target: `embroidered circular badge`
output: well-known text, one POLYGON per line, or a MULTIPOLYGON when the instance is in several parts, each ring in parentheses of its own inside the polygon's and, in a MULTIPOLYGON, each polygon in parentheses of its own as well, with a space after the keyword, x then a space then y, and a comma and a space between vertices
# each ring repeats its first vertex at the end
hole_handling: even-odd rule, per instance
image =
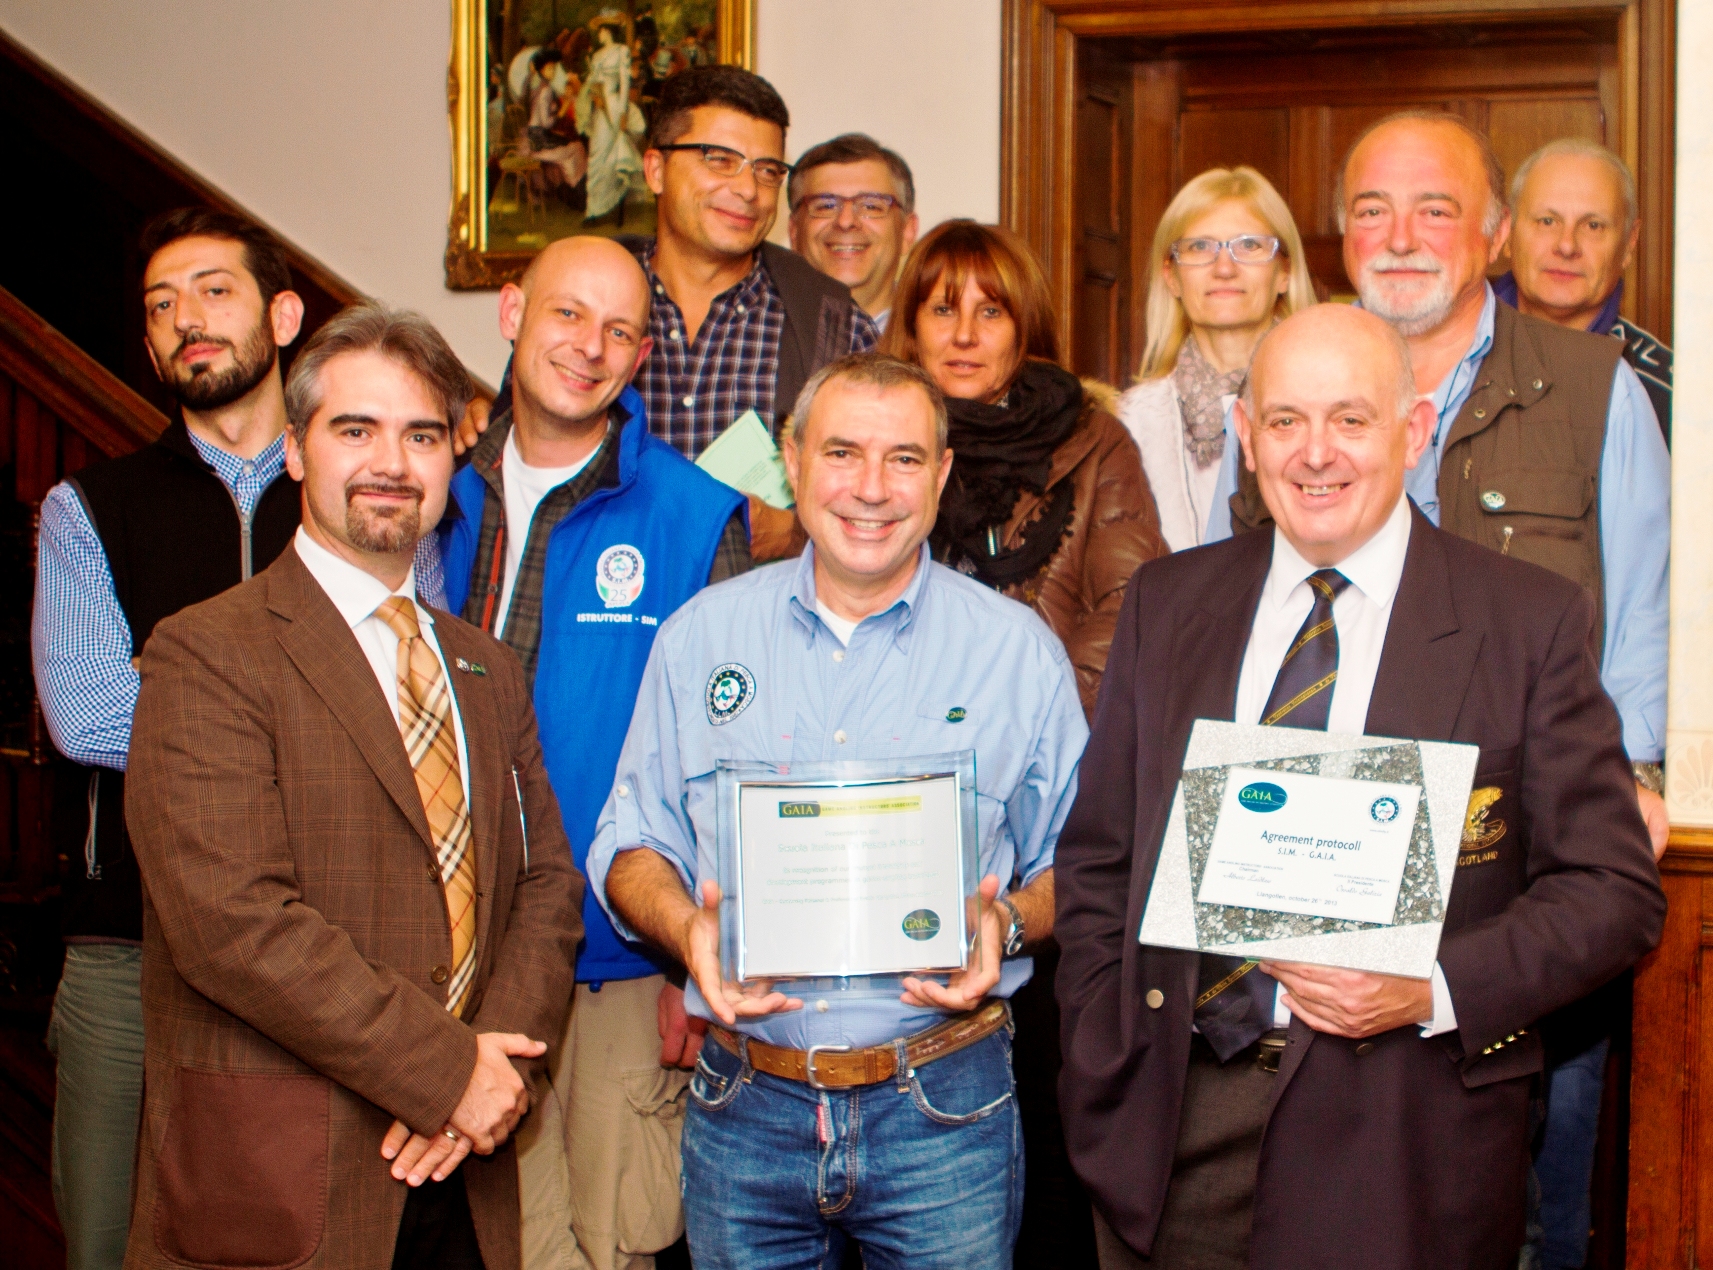
POLYGON ((746 667, 736 663, 726 663, 716 668, 710 676, 705 693, 705 703, 709 722, 715 726, 726 724, 743 712, 755 697, 756 687, 754 676, 746 667))
POLYGON ((603 551, 597 560, 595 584, 600 597, 607 608, 627 607, 637 599, 643 590, 645 578, 644 559, 638 548, 624 544, 616 544, 603 551))
POLYGON ((1382 796, 1374 801, 1371 807, 1371 816, 1374 821, 1383 824, 1389 823, 1397 817, 1400 811, 1400 806, 1398 802, 1389 796, 1382 796))
POLYGON ((1506 505, 1508 500, 1503 492, 1494 489, 1490 489, 1480 494, 1480 500, 1483 506, 1490 512, 1496 512, 1502 510, 1506 505))

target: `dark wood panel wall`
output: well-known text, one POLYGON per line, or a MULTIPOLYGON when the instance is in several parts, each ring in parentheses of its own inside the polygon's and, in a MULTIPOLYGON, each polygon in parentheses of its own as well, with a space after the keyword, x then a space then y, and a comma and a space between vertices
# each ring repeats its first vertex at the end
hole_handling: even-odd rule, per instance
POLYGON ((1401 108, 1453 111, 1489 135, 1509 178, 1524 156, 1548 140, 1569 135, 1600 141, 1623 155, 1637 172, 1643 232, 1638 258, 1627 277, 1624 312, 1670 341, 1672 22, 1670 0, 1539 5, 1530 0, 1405 0, 1381 6, 1359 0, 1212 0, 1194 6, 1132 0, 1006 0, 1002 217, 1035 245, 1047 263, 1075 368, 1122 385, 1133 376, 1142 345, 1148 250, 1161 213, 1182 182, 1210 167, 1247 163, 1264 172, 1285 198, 1304 238, 1308 266, 1324 296, 1347 295, 1333 193, 1339 164, 1355 137, 1372 121, 1401 108))

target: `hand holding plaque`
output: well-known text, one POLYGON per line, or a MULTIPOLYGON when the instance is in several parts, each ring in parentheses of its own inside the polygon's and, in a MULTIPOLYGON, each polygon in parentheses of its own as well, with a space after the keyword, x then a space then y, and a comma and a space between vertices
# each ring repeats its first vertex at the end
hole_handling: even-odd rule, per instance
POLYGON ((941 1007, 986 979, 987 966, 971 965, 984 904, 977 891, 974 752, 884 761, 781 764, 721 761, 716 766, 721 882, 721 963, 724 982, 752 986, 781 980, 836 979, 844 986, 899 990, 912 1003, 941 1007), (921 977, 932 974, 958 975, 959 987, 948 988, 921 977))

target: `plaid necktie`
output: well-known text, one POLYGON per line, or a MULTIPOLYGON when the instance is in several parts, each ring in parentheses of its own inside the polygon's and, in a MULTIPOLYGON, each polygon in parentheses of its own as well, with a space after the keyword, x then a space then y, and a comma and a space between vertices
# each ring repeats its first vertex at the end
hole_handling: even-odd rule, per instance
POLYGON ((460 1016, 475 969, 476 879, 473 836, 462 787, 449 689, 439 660, 421 637, 415 605, 408 597, 392 596, 375 613, 399 638, 397 666, 399 726, 435 844, 449 918, 454 969, 447 987, 447 1010, 460 1016))
MULTIPOLYGON (((1306 578, 1314 593, 1314 604, 1283 660, 1262 715, 1261 724, 1325 730, 1327 726, 1339 652, 1332 604, 1350 583, 1339 571, 1324 568, 1306 578)), ((1271 1030, 1277 981, 1257 969, 1258 963, 1226 955, 1204 954, 1199 958, 1198 993, 1195 1005, 1195 1025, 1223 1063, 1271 1030)))

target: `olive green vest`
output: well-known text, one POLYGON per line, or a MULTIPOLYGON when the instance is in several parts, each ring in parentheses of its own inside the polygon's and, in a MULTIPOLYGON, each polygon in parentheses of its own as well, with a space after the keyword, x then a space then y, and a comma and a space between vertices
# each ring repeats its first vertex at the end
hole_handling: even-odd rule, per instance
MULTIPOLYGON (((1622 345, 1614 339, 1559 327, 1497 304, 1492 345, 1477 371, 1476 383, 1452 424, 1439 471, 1440 526, 1448 532, 1536 564, 1581 584, 1594 598, 1600 618, 1596 628, 1603 638, 1603 576, 1599 519, 1599 477, 1611 392, 1622 345)), ((1239 461, 1239 488, 1230 500, 1234 535, 1271 522, 1253 474, 1239 461)))

